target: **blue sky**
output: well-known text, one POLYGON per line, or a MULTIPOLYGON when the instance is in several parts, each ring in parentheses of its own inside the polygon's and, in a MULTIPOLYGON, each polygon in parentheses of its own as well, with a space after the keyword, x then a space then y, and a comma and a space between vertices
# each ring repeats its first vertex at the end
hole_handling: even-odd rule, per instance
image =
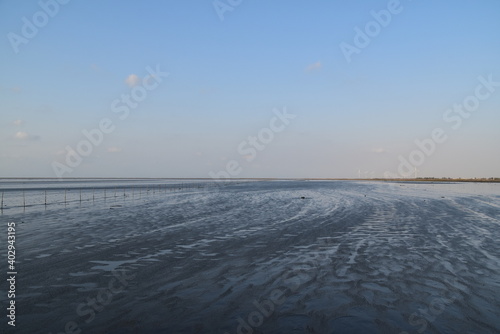
POLYGON ((443 120, 446 110, 474 95, 481 77, 500 83, 500 2, 496 1, 331 1, 218 1, 89 1, 73 0, 61 5, 56 0, 24 1, 0 0, 0 102, 0 177, 78 177, 82 176, 121 177, 209 177, 210 172, 224 176, 229 161, 237 161, 234 177, 346 177, 396 175, 403 158, 423 176, 478 177, 500 176, 500 112, 500 86, 495 86, 484 100, 453 130, 455 122, 443 120), (169 74, 121 121, 111 107, 113 101, 155 79, 146 69, 158 67, 169 74), (264 135, 277 109, 295 115, 281 132, 275 132, 251 161, 237 150, 240 145, 249 149, 248 136, 264 135), (115 127, 85 156, 77 151, 78 144, 86 139, 81 131, 97 128, 103 118, 109 118, 115 127), (447 137, 445 142, 435 144, 431 154, 418 155, 415 140, 428 139, 435 128, 442 128, 447 137), (356 27, 366 34, 372 21, 370 43, 347 60, 340 46, 345 43, 355 47, 356 27), (39 19, 36 36, 25 36, 23 16, 32 24, 39 19), (390 14, 390 21, 385 26, 375 21, 372 11, 390 14), (68 154, 79 154, 81 159, 74 167, 67 163, 68 154), (54 12, 51 18, 40 3, 47 4, 54 12))

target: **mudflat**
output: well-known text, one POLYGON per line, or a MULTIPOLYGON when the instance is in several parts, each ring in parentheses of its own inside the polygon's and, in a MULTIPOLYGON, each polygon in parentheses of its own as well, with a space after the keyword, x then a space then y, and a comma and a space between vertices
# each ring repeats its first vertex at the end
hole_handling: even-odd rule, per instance
POLYGON ((27 333, 154 333, 428 333, 458 332, 499 333, 500 326, 500 184, 423 183, 348 181, 264 181, 166 193, 148 197, 80 203, 76 205, 28 208, 23 212, 7 210, 0 216, 3 223, 16 222, 17 277, 16 286, 16 327, 27 333))

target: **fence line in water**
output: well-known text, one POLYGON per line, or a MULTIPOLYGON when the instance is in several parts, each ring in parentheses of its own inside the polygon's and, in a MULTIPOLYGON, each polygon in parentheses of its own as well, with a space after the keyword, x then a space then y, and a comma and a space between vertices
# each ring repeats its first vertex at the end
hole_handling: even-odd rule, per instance
POLYGON ((103 200, 105 204, 110 198, 107 190, 114 190, 112 198, 115 203, 121 198, 125 201, 128 198, 134 200, 139 200, 153 195, 171 192, 205 188, 212 188, 230 185, 235 185, 243 182, 232 181, 230 182, 214 182, 194 183, 166 184, 139 186, 132 186, 100 188, 71 188, 45 189, 35 190, 25 189, 2 191, 1 195, 0 208, 1 214, 5 209, 18 208, 23 208, 24 211, 27 207, 41 206, 62 205, 66 206, 70 204, 86 202, 93 202, 103 200), (136 198, 136 192, 138 192, 138 196, 136 198), (123 189, 123 195, 120 194, 123 189))

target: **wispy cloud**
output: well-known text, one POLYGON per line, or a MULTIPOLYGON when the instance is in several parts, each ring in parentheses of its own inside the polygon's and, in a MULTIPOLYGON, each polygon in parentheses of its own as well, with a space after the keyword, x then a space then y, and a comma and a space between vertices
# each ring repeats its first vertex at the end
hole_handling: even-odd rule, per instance
POLYGON ((41 105, 36 109, 37 112, 46 113, 51 113, 53 112, 53 108, 49 105, 45 104, 41 105))
POLYGON ((377 148, 372 148, 370 151, 370 152, 379 154, 386 153, 387 153, 387 150, 383 148, 379 147, 377 148))
POLYGON ((14 138, 18 140, 28 140, 32 141, 39 140, 40 138, 40 136, 36 135, 31 135, 26 132, 22 131, 18 131, 14 136, 14 138))
POLYGON ((28 138, 30 136, 25 132, 19 131, 21 132, 18 132, 13 136, 17 139, 23 140, 28 138))
POLYGON ((125 79, 125 83, 129 86, 132 87, 137 85, 140 81, 140 78, 135 74, 131 74, 125 79))
POLYGON ((107 150, 107 152, 112 153, 116 153, 121 152, 121 148, 115 147, 109 147, 107 150))
POLYGON ((13 123, 14 125, 19 126, 23 125, 24 123, 24 121, 19 119, 17 121, 16 119, 13 123))
POLYGON ((22 92, 22 88, 19 86, 13 86, 9 87, 5 86, 0 86, 0 91, 10 91, 12 93, 18 93, 22 92))
POLYGON ((305 71, 309 73, 310 72, 319 70, 322 68, 322 64, 321 61, 318 61, 314 63, 309 65, 305 68, 305 71))

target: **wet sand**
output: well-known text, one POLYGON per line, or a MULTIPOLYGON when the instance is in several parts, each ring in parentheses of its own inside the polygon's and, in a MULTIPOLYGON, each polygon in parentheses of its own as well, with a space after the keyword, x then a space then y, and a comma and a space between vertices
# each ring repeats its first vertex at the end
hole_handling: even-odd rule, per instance
MULTIPOLYGON (((2 222, 17 222, 17 307, 16 333, 64 333, 67 329, 93 333, 359 333, 498 333, 500 327, 500 185, 387 183, 342 181, 281 181, 277 182, 258 182, 184 192, 170 193, 134 201, 86 203, 69 207, 57 206, 1 215, 2 222)), ((4 284, 0 294, 6 294, 4 284)))

